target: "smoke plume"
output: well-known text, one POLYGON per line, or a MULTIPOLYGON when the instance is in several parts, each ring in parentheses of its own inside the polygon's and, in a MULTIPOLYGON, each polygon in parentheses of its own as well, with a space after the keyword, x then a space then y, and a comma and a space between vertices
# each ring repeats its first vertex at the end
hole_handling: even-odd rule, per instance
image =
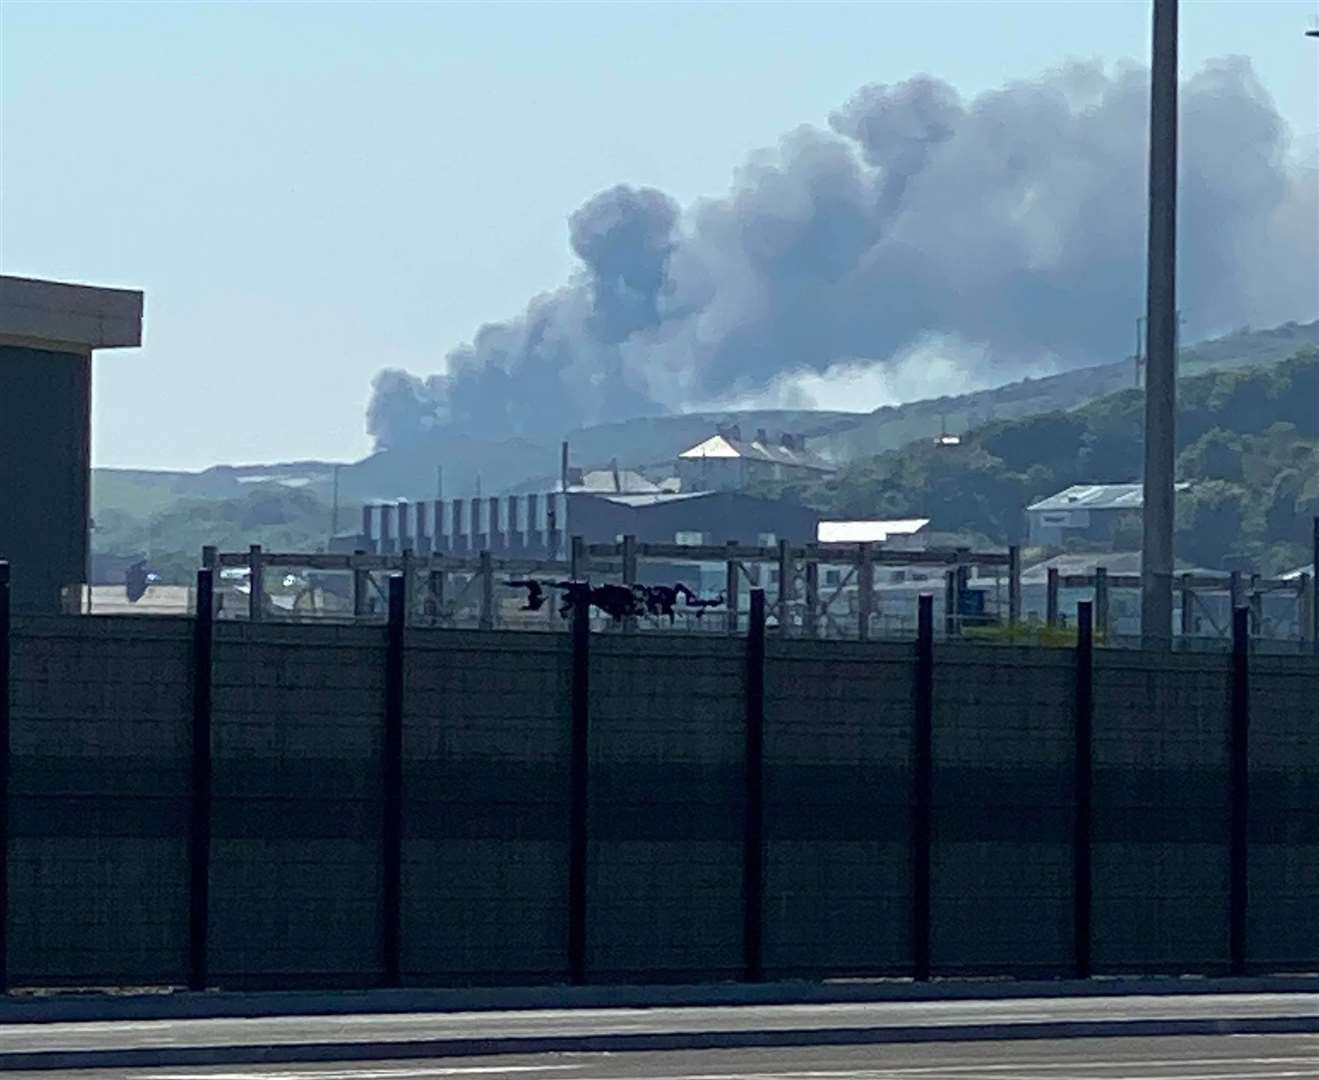
MULTIPOLYGON (((712 404, 790 398, 800 404, 833 371, 854 378, 919 353, 930 341, 955 343, 978 364, 977 385, 1014 377, 1019 372, 1108 361, 1127 355, 1143 305, 1149 75, 1141 68, 1076 64, 966 100, 949 85, 929 76, 863 88, 829 117, 828 128, 800 127, 738 169, 729 194, 682 210, 662 192, 618 186, 595 196, 569 217, 569 239, 582 267, 565 286, 533 300, 519 317, 479 328, 472 342, 449 353, 442 373, 424 379, 392 369, 376 377, 367 425, 381 447, 398 446, 433 428, 488 437, 558 435, 572 427, 712 404)), ((1182 85, 1179 301, 1186 341, 1233 328, 1315 316, 1319 300, 1319 175, 1290 161, 1287 128, 1244 57, 1214 60, 1182 85)), ((854 400, 856 410, 881 403, 854 400)))

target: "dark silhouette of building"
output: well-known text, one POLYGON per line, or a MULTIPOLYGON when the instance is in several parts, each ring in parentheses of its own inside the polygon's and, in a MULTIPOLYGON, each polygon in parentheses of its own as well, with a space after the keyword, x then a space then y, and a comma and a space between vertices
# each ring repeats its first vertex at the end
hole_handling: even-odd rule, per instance
POLYGON ((0 277, 0 557, 11 561, 15 610, 58 612, 64 587, 82 585, 88 578, 91 360, 93 350, 140 345, 143 303, 142 292, 99 288, 14 277, 0 277))
POLYGON ((808 507, 783 500, 769 499, 731 491, 627 493, 572 492, 416 503, 388 503, 364 507, 361 535, 340 542, 383 554, 408 549, 421 554, 439 552, 463 555, 482 551, 539 556, 565 556, 572 536, 580 536, 588 543, 614 543, 626 535, 635 536, 639 542, 696 545, 739 543, 770 546, 784 539, 794 544, 815 543, 820 515, 808 507))

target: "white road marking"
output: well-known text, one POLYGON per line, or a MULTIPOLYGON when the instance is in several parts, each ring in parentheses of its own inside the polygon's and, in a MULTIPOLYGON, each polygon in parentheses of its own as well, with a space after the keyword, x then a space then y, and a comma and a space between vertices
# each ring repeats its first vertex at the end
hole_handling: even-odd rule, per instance
MULTIPOLYGON (((1200 1068, 1220 1066, 1238 1068, 1244 1066, 1255 1067, 1301 1065, 1319 1069, 1319 1053, 1311 1056, 1274 1056, 1259 1058, 1211 1058, 1191 1059, 1175 1058, 1139 1060, 1127 1059, 1104 1062, 1078 1062, 1064 1059, 1050 1062, 1039 1061, 1011 1063, 922 1066, 890 1066, 879 1070, 888 1075, 908 1077, 948 1074, 1001 1073, 1035 1071, 1065 1068, 1070 1071, 1092 1071, 1167 1067, 1176 1066, 1200 1068)), ((849 1076, 849 1071, 793 1072, 792 1077, 826 1080, 836 1076, 849 1076)), ((1115 1078, 1096 1076, 1092 1080, 1115 1080, 1115 1078)))
MULTIPOLYGON (((955 1075, 970 1080, 1050 1080, 1050 1073, 1057 1080, 1073 1077, 1078 1070, 1115 1070, 1220 1067, 1232 1072, 1168 1073, 1165 1080, 1293 1080, 1319 1077, 1319 1057, 1244 1059, 1219 1058, 1186 1060, 1177 1058, 1101 1063, 1080 1063, 1068 1061, 905 1067, 866 1067, 858 1069, 807 1070, 791 1068, 785 1070, 746 1072, 710 1072, 652 1075, 646 1080, 902 1080, 909 1077, 955 1075), (1275 1066, 1301 1065, 1303 1069, 1269 1068, 1275 1066), (1243 1065, 1252 1067, 1252 1071, 1240 1071, 1243 1065)), ((1151 1080, 1150 1071, 1095 1075, 1092 1080, 1151 1080)), ((636 1080, 630 1076, 591 1078, 595 1080, 636 1080)), ((270 1074, 261 1074, 260 1080, 271 1080, 270 1074)), ((192 1076, 185 1080, 214 1080, 192 1076)), ((320 1080, 325 1074, 313 1074, 316 1080, 320 1080)), ((297 1080, 309 1080, 306 1073, 297 1080)))
POLYGON ((571 1071, 580 1071, 581 1065, 466 1066, 458 1067, 429 1066, 367 1069, 322 1070, 311 1065, 296 1071, 273 1071, 266 1069, 238 1072, 212 1072, 162 1073, 154 1071, 135 1075, 129 1080, 408 1080, 415 1077, 453 1077, 503 1075, 571 1071))
MULTIPOLYGON (((1164 1080, 1293 1080, 1297 1078, 1319 1078, 1319 1065, 1303 1071, 1227 1072, 1218 1071, 1211 1073, 1192 1073, 1172 1072, 1165 1074, 1164 1080)), ((1008 1073, 993 1073, 994 1080, 1040 1080, 1040 1074, 1008 1073)), ((1151 1080, 1151 1074, 1146 1072, 1105 1077, 1105 1080, 1151 1080)), ((1059 1080, 1064 1080, 1071 1074, 1068 1066, 1056 1066, 1060 1071, 1052 1075, 1059 1080)), ((895 1074, 877 1074, 866 1080, 886 1080, 895 1074)), ((1167 1062, 1167 1066, 1174 1066, 1176 1062, 1167 1062)), ((969 1074, 972 1078, 978 1074, 969 1074)))
MULTIPOLYGON (((910 1080, 921 1077, 959 1077, 963 1080, 1060 1080, 1085 1072, 1092 1080, 1150 1080, 1152 1069, 1214 1069, 1210 1072, 1166 1072, 1166 1080, 1299 1080, 1319 1077, 1319 1053, 1307 1056, 1278 1056, 1239 1058, 1153 1059, 1083 1062, 1061 1060, 915 1066, 870 1066, 861 1068, 814 1070, 794 1069, 747 1072, 688 1072, 653 1077, 649 1080, 910 1080)), ((132 1080, 403 1080, 524 1075, 579 1072, 586 1067, 584 1063, 570 1064, 522 1065, 415 1066, 324 1069, 313 1065, 276 1071, 258 1067, 248 1071, 165 1073, 156 1071, 136 1074, 132 1080)), ((622 1076, 598 1080, 632 1080, 622 1076)))
MULTIPOLYGON (((906 1067, 866 1067, 858 1069, 812 1070, 795 1069, 748 1072, 709 1072, 651 1075, 646 1080, 900 1080, 910 1076, 955 1074, 971 1080, 985 1076, 998 1080, 1049 1080, 1042 1072, 1052 1070, 1059 1079, 1072 1076, 1077 1069, 1169 1068, 1208 1065, 1234 1069, 1231 1073, 1169 1073, 1165 1080, 1292 1080, 1319 1076, 1319 1060, 1308 1058, 1185 1061, 1173 1058, 1151 1061, 1131 1061, 1100 1064, 1068 1062, 906 1067), (1298 1064, 1308 1068, 1242 1072, 1238 1069, 1241 1065, 1298 1064)), ((330 1071, 158 1074, 142 1074, 132 1080, 361 1080, 389 1080, 416 1077, 458 1077, 482 1074, 510 1074, 555 1069, 580 1070, 584 1065, 567 1066, 508 1066, 477 1068, 414 1068, 372 1071, 330 1071)), ((1094 1078, 1097 1080, 1150 1080, 1152 1074, 1146 1071, 1094 1078)), ((635 1077, 597 1077, 591 1080, 635 1080, 635 1077)))
MULTIPOLYGON (((646 1080, 899 1080, 912 1074, 902 1069, 859 1069, 820 1071, 793 1070, 768 1072, 704 1073, 689 1073, 649 1076, 646 1080)), ((1167 1073, 1163 1080, 1295 1080, 1299 1078, 1319 1078, 1319 1065, 1304 1071, 1295 1070, 1255 1072, 1167 1073)), ((994 1080, 1050 1080, 1049 1073, 989 1072, 983 1071, 958 1072, 968 1080, 984 1077, 994 1080)), ((1069 1063, 1056 1063, 1049 1066, 1054 1080, 1071 1080, 1075 1066, 1069 1063)), ((1152 1073, 1143 1072, 1109 1077, 1103 1080, 1151 1080, 1152 1073)), ((1157 1063, 1160 1068, 1174 1067, 1181 1064, 1173 1059, 1157 1063)), ((595 1077, 591 1080, 635 1080, 635 1077, 595 1077)), ((932 1067, 925 1075, 947 1075, 946 1071, 932 1067)), ((1221 1064, 1228 1066, 1235 1064, 1229 1061, 1221 1064)))

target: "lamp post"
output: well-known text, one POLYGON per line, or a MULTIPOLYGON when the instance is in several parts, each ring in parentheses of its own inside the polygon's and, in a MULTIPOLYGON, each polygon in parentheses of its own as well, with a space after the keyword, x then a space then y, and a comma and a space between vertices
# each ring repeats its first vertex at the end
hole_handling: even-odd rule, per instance
POLYGON ((1176 294, 1177 103, 1177 0, 1153 0, 1153 40, 1151 78, 1145 392, 1145 444, 1143 490, 1142 635, 1147 648, 1171 649, 1172 637, 1172 588, 1174 507, 1176 294))

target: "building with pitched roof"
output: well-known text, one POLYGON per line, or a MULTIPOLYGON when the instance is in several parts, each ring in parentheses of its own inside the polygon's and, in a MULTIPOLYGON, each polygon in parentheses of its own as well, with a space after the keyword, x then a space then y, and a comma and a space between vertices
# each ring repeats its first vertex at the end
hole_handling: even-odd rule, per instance
POLYGON ((836 467, 816 452, 807 449, 804 435, 784 433, 775 441, 770 439, 765 429, 759 429, 753 440, 744 440, 738 427, 725 428, 678 455, 677 472, 683 491, 733 491, 743 489, 757 482, 766 481, 818 478, 836 472, 836 467))

